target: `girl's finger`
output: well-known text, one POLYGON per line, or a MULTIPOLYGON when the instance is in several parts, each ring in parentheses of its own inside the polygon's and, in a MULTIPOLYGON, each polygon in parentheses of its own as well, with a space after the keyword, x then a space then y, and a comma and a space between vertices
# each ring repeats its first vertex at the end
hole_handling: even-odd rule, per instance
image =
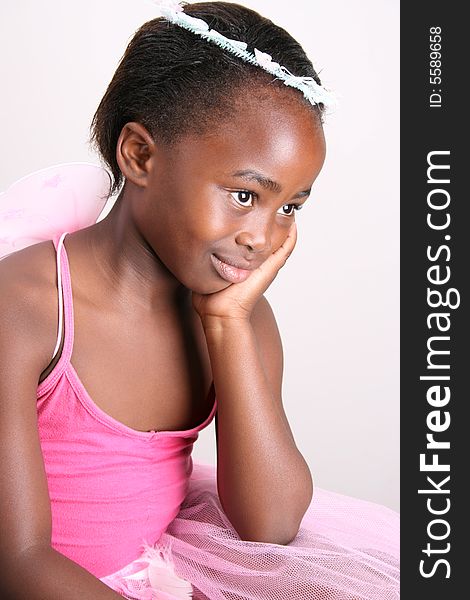
POLYGON ((297 229, 295 221, 291 227, 289 231, 288 235, 283 243, 265 262, 272 261, 275 265, 279 264, 278 268, 281 268, 286 262, 293 250, 295 246, 297 238, 297 229))
POLYGON ((253 284, 256 282, 262 283, 263 286, 269 285, 276 275, 277 273, 284 265, 295 247, 297 236, 296 224, 294 222, 286 239, 280 247, 266 259, 250 277, 247 281, 253 284))

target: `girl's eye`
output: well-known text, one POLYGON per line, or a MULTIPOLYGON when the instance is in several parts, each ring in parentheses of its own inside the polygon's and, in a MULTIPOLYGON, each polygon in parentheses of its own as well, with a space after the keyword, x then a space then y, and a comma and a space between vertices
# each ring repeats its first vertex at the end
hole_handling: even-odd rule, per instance
POLYGON ((302 209, 302 205, 290 204, 286 204, 279 209, 279 214, 281 214, 285 216, 291 216, 295 213, 293 212, 302 209))
POLYGON ((252 206, 253 202, 254 193, 252 192, 241 190, 243 191, 231 192, 232 197, 236 200, 236 202, 242 205, 243 206, 252 206))
MULTIPOLYGON (((245 207, 249 207, 253 206, 253 201, 256 196, 256 193, 245 190, 239 190, 241 191, 231 192, 230 193, 237 203, 245 207)), ((287 204, 278 209, 278 214, 286 216, 292 216, 294 212, 300 210, 304 205, 292 204, 287 204)))

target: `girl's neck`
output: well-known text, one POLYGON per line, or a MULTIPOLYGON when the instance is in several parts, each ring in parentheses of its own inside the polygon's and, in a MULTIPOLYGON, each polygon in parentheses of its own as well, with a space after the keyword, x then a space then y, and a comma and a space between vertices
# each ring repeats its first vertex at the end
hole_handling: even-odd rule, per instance
POLYGON ((130 203, 123 200, 122 194, 116 201, 108 215, 96 224, 72 234, 72 238, 66 240, 66 247, 77 247, 76 254, 84 257, 83 269, 92 266, 92 270, 104 284, 104 289, 112 296, 111 300, 120 304, 125 308, 129 308, 134 312, 140 308, 145 312, 165 310, 186 305, 191 297, 190 291, 179 282, 160 260, 146 243, 132 218, 129 208, 130 203))

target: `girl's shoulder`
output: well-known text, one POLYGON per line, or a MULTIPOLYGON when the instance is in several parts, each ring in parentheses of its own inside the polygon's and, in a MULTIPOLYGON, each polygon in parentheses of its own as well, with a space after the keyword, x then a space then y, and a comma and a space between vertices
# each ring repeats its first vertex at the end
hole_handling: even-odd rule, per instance
POLYGON ((49 363, 54 347, 57 331, 58 300, 57 295, 56 254, 52 241, 45 241, 25 248, 9 255, 0 260, 0 327, 5 331, 30 331, 30 344, 35 346, 37 351, 44 355, 45 367, 49 363))
POLYGON ((49 291, 49 294, 55 285, 56 279, 56 252, 52 241, 43 241, 14 252, 0 260, 0 290, 2 295, 15 289, 22 292, 21 297, 27 301, 33 301, 49 291))

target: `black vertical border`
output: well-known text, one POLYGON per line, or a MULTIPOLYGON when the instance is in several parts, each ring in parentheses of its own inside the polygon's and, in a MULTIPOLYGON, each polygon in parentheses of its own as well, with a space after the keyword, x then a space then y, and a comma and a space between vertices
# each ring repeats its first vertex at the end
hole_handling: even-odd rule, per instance
MULTIPOLYGON (((469 25, 463 14, 463 3, 431 1, 418 3, 401 3, 400 61, 401 73, 401 129, 401 332, 401 593, 403 599, 449 600, 465 597, 468 593, 462 577, 470 567, 463 567, 466 556, 465 532, 469 518, 464 516, 470 504, 465 491, 470 453, 465 440, 470 438, 469 421, 464 417, 470 399, 465 376, 470 372, 470 357, 467 341, 469 335, 468 284, 470 273, 470 221, 467 217, 470 197, 466 182, 470 169, 470 151, 466 147, 469 137, 469 114, 466 90, 469 86, 469 25), (427 401, 426 393, 431 381, 420 381, 420 376, 432 374, 450 375, 450 381, 440 383, 450 387, 451 401, 440 411, 448 411, 451 419, 450 428, 434 437, 451 442, 450 449, 439 451, 439 462, 451 464, 449 473, 420 472, 419 455, 426 452, 427 414, 434 409, 427 401), (440 186, 450 193, 450 226, 444 231, 433 231, 426 223, 428 211, 427 196, 432 186, 427 182, 428 152, 450 150, 450 155, 435 161, 450 164, 450 184, 440 186), (435 327, 428 329, 426 317, 434 311, 450 312, 451 326, 448 332, 440 334, 450 336, 450 340, 440 345, 451 353, 440 357, 442 364, 451 363, 448 371, 428 371, 427 366, 427 342, 430 336, 439 334, 435 327), (460 307, 453 309, 428 307, 427 287, 438 288, 427 280, 427 269, 439 262, 444 274, 446 265, 450 267, 450 282, 439 286, 444 294, 446 288, 455 287, 460 293, 460 307), (442 82, 438 86, 430 83, 430 27, 440 27, 442 32, 441 57, 442 82), (436 509, 445 507, 450 499, 450 511, 440 517, 449 521, 450 535, 441 541, 430 540, 427 530, 430 522, 440 516, 430 514, 427 507, 428 496, 436 509), (429 474, 437 483, 449 475, 449 494, 419 495, 418 489, 431 488, 426 479, 429 474), (430 262, 426 255, 428 245, 435 250, 446 243, 451 251, 450 261, 445 261, 446 251, 437 262, 430 262), (429 108, 429 97, 433 88, 441 89, 442 108, 429 108), (425 578, 420 573, 420 561, 425 560, 424 569, 429 574, 439 558, 449 561, 450 575, 445 563, 440 563, 431 577, 425 578), (423 551, 429 542, 432 548, 443 550, 450 543, 449 552, 426 555, 423 551)), ((446 525, 432 525, 433 535, 445 535, 446 525)))

